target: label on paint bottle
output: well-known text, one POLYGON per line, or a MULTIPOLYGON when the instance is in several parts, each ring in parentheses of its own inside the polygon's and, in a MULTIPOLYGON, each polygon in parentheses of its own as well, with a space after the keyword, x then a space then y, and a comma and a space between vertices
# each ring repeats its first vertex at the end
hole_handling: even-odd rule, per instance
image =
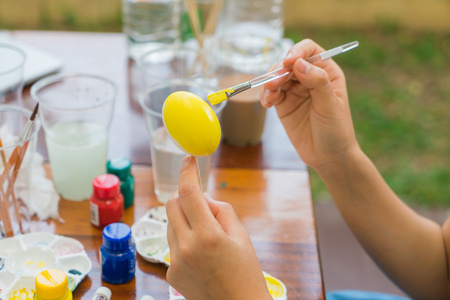
POLYGON ((90 215, 91 223, 96 226, 98 226, 100 225, 99 214, 99 209, 97 204, 90 202, 90 215))

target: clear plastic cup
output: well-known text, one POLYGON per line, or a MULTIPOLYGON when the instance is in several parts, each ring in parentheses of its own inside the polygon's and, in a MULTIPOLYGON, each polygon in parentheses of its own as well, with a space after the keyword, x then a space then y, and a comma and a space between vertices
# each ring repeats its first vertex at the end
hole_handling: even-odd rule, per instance
POLYGON ((106 173, 109 127, 112 117, 117 90, 116 85, 111 81, 105 78, 93 75, 71 74, 61 74, 47 77, 36 82, 31 89, 31 94, 34 100, 40 103, 39 112, 45 133, 46 142, 54 183, 59 194, 65 199, 77 201, 88 199, 92 192, 92 180, 97 176, 106 173))
MULTIPOLYGON (((173 143, 163 124, 162 109, 167 96, 176 91, 186 91, 191 92, 203 99, 215 90, 208 85, 190 80, 182 79, 175 79, 159 83, 146 90, 141 96, 139 100, 145 115, 150 136, 151 158, 155 193, 159 202, 166 203, 167 201, 177 189, 179 176, 183 158, 186 154, 173 143)), ((209 172, 211 167, 211 156, 198 157, 198 159, 203 190, 206 191, 209 172)), ((212 107, 215 113, 220 117, 222 110, 225 106, 225 103, 221 103, 212 107)))
POLYGON ((23 68, 26 58, 25 53, 20 49, 7 44, 0 44, 0 103, 19 104, 20 102, 23 86, 23 68))
POLYGON ((19 139, 22 134, 24 128, 32 113, 32 111, 22 107, 6 105, 0 105, 0 137, 1 141, 0 154, 0 237, 8 237, 29 231, 29 207, 34 198, 31 192, 32 179, 31 175, 33 158, 36 151, 37 135, 40 128, 40 123, 39 118, 35 117, 33 130, 28 138, 22 141, 19 139), (4 166, 9 166, 6 171, 4 166), (22 157, 18 161, 17 157, 22 157))

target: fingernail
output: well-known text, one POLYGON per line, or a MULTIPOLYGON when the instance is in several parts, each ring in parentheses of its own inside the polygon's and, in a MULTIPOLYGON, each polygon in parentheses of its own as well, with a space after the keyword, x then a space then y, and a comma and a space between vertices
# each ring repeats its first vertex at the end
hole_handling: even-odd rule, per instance
POLYGON ((183 159, 183 165, 187 165, 189 163, 191 156, 190 155, 186 155, 183 159))
POLYGON ((288 60, 293 57, 293 53, 290 51, 289 51, 286 56, 284 60, 288 60))
POLYGON ((311 65, 305 61, 305 60, 301 58, 297 64, 297 68, 299 72, 303 74, 307 74, 311 68, 311 65))

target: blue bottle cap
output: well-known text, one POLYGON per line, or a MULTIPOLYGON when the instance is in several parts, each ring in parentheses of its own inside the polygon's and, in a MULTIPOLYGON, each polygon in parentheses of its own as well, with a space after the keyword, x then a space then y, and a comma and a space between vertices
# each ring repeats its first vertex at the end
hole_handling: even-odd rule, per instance
POLYGON ((114 251, 122 251, 128 249, 132 242, 131 237, 131 228, 127 225, 123 223, 113 223, 106 226, 103 230, 103 245, 108 249, 114 251))

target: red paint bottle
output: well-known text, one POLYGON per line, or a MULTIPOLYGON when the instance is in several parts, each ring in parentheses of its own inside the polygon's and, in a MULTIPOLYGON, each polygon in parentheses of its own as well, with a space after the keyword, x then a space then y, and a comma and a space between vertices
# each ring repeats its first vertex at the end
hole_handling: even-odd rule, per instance
POLYGON ((119 222, 123 215, 123 197, 120 191, 120 181, 117 176, 110 174, 104 174, 96 177, 93 181, 93 192, 90 198, 90 207, 91 223, 95 226, 102 228, 112 223, 119 222))

